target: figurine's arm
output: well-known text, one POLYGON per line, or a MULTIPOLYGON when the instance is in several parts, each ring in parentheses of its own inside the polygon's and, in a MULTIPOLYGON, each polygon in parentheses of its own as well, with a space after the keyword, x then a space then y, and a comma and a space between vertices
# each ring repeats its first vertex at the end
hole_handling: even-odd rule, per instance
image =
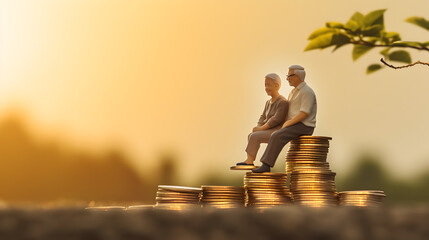
POLYGON ((266 122, 269 124, 269 128, 273 128, 278 126, 283 123, 286 117, 287 117, 288 109, 288 102, 286 101, 281 101, 277 106, 277 108, 275 114, 266 122))
POLYGON ((288 102, 286 101, 281 101, 277 107, 275 114, 264 124, 259 125, 253 129, 253 132, 257 131, 261 131, 269 129, 275 127, 279 126, 285 118, 286 115, 288 110, 288 102))
POLYGON ((258 121, 257 126, 261 126, 265 124, 264 123, 266 119, 266 115, 265 113, 268 107, 269 101, 267 101, 265 105, 264 109, 258 121))
POLYGON ((262 125, 263 126, 257 125, 259 126, 254 127, 252 132, 259 131, 261 131, 269 129, 270 127, 269 123, 268 122, 262 125))
POLYGON ((295 117, 287 121, 283 124, 282 128, 288 127, 296 124, 300 122, 305 119, 308 115, 309 114, 301 111, 295 116, 295 117))

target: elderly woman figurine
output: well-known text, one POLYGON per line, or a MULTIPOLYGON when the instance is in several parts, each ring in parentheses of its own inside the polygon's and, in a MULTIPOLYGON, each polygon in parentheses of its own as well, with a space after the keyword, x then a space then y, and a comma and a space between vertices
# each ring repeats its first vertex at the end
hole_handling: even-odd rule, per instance
POLYGON ((279 90, 281 86, 281 79, 276 73, 271 73, 265 76, 265 90, 267 94, 272 98, 266 102, 265 107, 260 117, 256 127, 254 127, 252 133, 248 137, 248 144, 246 149, 247 155, 247 159, 243 162, 236 163, 238 165, 253 165, 253 161, 254 162, 261 143, 268 143, 270 137, 273 132, 281 128, 285 121, 288 110, 288 103, 285 97, 279 94, 279 90))

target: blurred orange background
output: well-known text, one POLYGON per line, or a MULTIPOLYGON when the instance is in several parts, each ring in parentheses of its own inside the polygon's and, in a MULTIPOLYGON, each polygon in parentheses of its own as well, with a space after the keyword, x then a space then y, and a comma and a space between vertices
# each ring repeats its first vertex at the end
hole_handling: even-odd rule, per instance
MULTIPOLYGON (((356 10, 364 13, 386 7, 385 22, 387 31, 397 31, 407 40, 428 41, 429 33, 403 21, 409 16, 420 16, 427 18, 428 0, 341 1, 337 0, 317 1, 263 1, 131 0, 127 1, 93 0, 56 1, 52 0, 0 0, 0 169, 0 199, 13 202, 54 201, 58 200, 133 201, 152 202, 157 184, 177 184, 197 186, 210 183, 240 183, 243 172, 229 172, 230 166, 244 159, 247 136, 255 124, 268 98, 264 90, 264 76, 274 71, 284 79, 289 65, 299 64, 307 68, 307 83, 315 90, 318 101, 318 114, 315 135, 332 136, 329 161, 338 178, 346 179, 354 171, 361 156, 371 154, 396 181, 412 181, 429 170, 428 129, 429 121, 427 67, 418 66, 402 70, 385 69, 372 75, 365 75, 366 66, 380 59, 376 50, 353 62, 350 45, 332 54, 328 51, 303 52, 310 33, 328 21, 345 22, 356 10)), ((427 53, 412 52, 413 60, 429 61, 427 53)), ((279 157, 274 171, 284 171, 284 151, 279 157)), ((287 96, 291 87, 284 81, 280 94, 287 96)), ((259 150, 258 160, 265 148, 259 150)))

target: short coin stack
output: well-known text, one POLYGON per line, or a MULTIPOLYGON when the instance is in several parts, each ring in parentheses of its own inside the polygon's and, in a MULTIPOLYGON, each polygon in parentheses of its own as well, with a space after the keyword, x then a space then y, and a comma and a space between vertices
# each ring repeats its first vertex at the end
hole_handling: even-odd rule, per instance
POLYGON ((375 190, 363 190, 361 191, 347 191, 339 192, 339 198, 341 207, 342 206, 346 206, 367 207, 377 207, 382 205, 382 202, 386 196, 384 192, 385 191, 375 190))
POLYGON ((199 205, 199 202, 201 190, 200 188, 187 187, 181 186, 177 186, 159 185, 158 188, 156 200, 156 208, 160 209, 173 210, 183 210, 191 208, 199 205))
POLYGON ((286 185, 286 179, 287 175, 282 173, 255 173, 247 172, 244 178, 244 185, 246 192, 246 205, 247 207, 263 209, 264 208, 268 208, 280 205, 291 204, 291 194, 289 190, 286 185))
POLYGON ((291 174, 290 186, 293 196, 294 202, 300 205, 315 207, 334 206, 338 204, 335 186, 335 173, 330 171, 328 162, 326 160, 329 147, 329 141, 333 138, 318 136, 302 136, 294 140, 292 140, 286 158, 286 173, 291 174))
POLYGON ((244 187, 224 186, 215 186, 203 185, 202 187, 201 204, 205 207, 211 207, 219 209, 229 209, 233 208, 244 207, 245 197, 244 187))
POLYGON ((332 138, 331 137, 311 136, 302 136, 298 138, 291 141, 289 149, 287 153, 286 160, 286 173, 291 174, 295 170, 315 169, 313 168, 329 170, 329 163, 326 161, 329 148, 329 142, 332 138))

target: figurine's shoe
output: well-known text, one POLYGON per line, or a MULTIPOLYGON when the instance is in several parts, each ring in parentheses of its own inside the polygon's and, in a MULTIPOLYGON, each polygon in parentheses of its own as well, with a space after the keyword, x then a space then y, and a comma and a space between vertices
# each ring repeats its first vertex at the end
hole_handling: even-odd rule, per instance
POLYGON ((252 166, 255 164, 251 163, 250 164, 245 162, 244 162, 240 162, 236 164, 238 166, 243 165, 252 166))
POLYGON ((263 162, 262 166, 256 169, 253 169, 252 172, 255 173, 259 173, 270 172, 271 169, 270 166, 264 163, 263 162))

